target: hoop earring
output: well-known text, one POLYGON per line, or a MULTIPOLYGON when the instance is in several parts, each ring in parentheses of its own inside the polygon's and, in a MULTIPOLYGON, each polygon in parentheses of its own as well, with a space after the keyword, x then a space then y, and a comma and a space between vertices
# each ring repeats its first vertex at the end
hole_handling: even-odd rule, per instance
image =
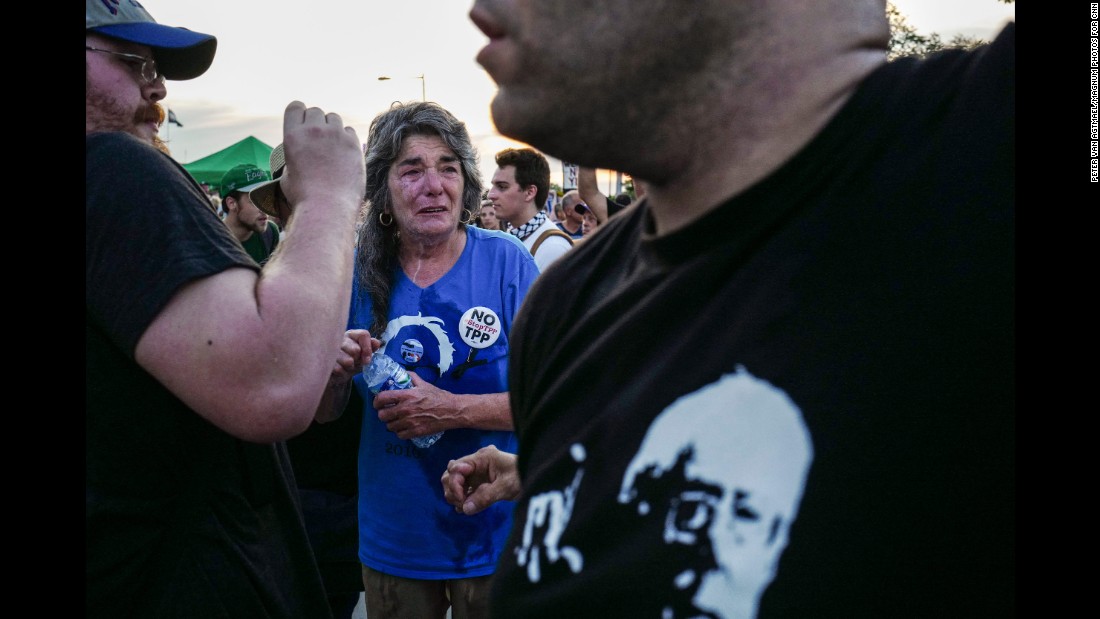
POLYGON ((384 227, 389 227, 393 225, 394 221, 392 215, 384 211, 379 214, 378 218, 380 223, 384 227), (388 215, 390 218, 388 222, 387 222, 382 218, 388 215))
POLYGON ((470 225, 474 218, 472 212, 468 209, 464 208, 463 210, 464 216, 460 222, 465 225, 470 225))

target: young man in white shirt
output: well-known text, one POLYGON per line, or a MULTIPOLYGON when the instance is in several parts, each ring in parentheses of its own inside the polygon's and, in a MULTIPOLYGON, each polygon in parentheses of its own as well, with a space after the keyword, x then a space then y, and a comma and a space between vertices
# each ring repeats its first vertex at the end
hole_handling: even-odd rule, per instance
POLYGON ((560 230, 538 206, 546 203, 549 190, 549 164, 542 154, 530 148, 516 149, 509 148, 499 152, 495 158, 498 168, 494 174, 488 196, 501 220, 509 222, 512 227, 510 232, 522 241, 534 258, 541 273, 545 271, 547 267, 567 252, 573 245, 573 240, 560 230))

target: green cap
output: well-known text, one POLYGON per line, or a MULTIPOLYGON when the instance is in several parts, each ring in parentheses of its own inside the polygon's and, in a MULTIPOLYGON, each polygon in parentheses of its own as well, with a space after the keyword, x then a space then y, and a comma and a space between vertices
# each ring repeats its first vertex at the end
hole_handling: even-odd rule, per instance
POLYGON ((253 164, 239 164, 226 172, 220 180, 220 195, 223 199, 234 191, 248 192, 271 179, 270 173, 253 164))

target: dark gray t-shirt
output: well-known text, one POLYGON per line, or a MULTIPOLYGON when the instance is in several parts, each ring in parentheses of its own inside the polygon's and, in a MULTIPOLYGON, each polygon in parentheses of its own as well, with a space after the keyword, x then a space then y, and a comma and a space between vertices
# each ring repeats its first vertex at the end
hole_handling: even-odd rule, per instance
POLYGON ((212 211, 198 184, 174 160, 134 137, 117 132, 86 136, 86 612, 88 617, 265 617, 291 619, 329 616, 327 602, 300 517, 285 445, 246 443, 221 431, 190 409, 134 361, 134 349, 143 332, 181 286, 232 267, 259 269, 212 211))

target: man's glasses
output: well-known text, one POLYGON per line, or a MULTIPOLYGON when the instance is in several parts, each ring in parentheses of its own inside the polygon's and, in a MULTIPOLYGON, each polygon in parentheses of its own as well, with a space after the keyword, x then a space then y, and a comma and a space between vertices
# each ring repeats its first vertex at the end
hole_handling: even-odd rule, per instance
POLYGON ((134 67, 139 67, 142 79, 147 83, 152 82, 158 78, 158 73, 156 63, 154 59, 134 54, 123 53, 86 46, 85 50, 113 55, 120 57, 128 64, 134 67))

